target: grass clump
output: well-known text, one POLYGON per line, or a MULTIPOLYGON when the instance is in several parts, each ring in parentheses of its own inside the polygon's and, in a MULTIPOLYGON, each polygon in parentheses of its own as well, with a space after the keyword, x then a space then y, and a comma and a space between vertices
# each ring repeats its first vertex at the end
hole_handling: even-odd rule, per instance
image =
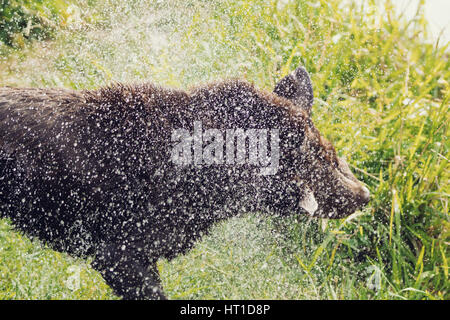
POLYGON ((53 251, 43 246, 38 242, 32 241, 18 233, 12 232, 11 226, 3 219, 0 223, 0 300, 13 299, 116 299, 111 290, 104 282, 100 275, 92 269, 86 262, 79 259, 74 259, 67 255, 53 251))

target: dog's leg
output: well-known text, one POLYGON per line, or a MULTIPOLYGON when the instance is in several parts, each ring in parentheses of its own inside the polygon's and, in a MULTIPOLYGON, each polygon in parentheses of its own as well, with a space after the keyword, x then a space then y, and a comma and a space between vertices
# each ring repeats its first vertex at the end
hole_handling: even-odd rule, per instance
POLYGON ((143 252, 139 252, 136 246, 131 246, 110 244, 103 246, 98 250, 95 258, 92 263, 92 267, 101 273, 106 282, 114 291, 118 295, 127 300, 141 300, 145 299, 162 300, 166 299, 161 286, 159 274, 157 269, 156 262, 149 259, 143 252))

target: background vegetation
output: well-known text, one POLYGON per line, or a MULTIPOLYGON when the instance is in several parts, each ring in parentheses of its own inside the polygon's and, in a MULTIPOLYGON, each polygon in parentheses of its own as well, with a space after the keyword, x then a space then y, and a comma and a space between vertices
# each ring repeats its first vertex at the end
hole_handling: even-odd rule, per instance
MULTIPOLYGON (((2 1, 3 10, 0 14, 0 85, 80 88, 93 88, 115 81, 151 81, 166 85, 186 88, 200 82, 229 77, 243 77, 269 91, 277 80, 302 63, 311 73, 316 97, 313 113, 314 122, 319 129, 351 163, 355 173, 371 190, 374 199, 365 209, 343 220, 311 220, 305 217, 270 218, 251 213, 219 225, 187 255, 159 263, 163 284, 169 298, 202 299, 449 299, 448 259, 449 255, 449 146, 448 139, 450 80, 448 44, 438 45, 427 40, 427 24, 420 6, 413 20, 406 20, 394 11, 390 1, 358 1, 288 1, 154 1, 138 0, 123 2, 115 0, 31 1, 11 1, 2 1), (59 22, 51 25, 53 40, 32 41, 24 40, 21 46, 15 45, 18 34, 28 38, 25 25, 36 25, 43 17, 59 22), (11 21, 12 15, 21 16, 18 21, 11 21)), ((115 298, 98 274, 90 268, 88 263, 54 252, 14 231, 7 220, 0 222, 0 299, 84 299, 115 298), (80 275, 80 289, 76 290, 67 282, 75 269, 80 275)), ((38 34, 47 35, 47 29, 40 29, 38 34)))

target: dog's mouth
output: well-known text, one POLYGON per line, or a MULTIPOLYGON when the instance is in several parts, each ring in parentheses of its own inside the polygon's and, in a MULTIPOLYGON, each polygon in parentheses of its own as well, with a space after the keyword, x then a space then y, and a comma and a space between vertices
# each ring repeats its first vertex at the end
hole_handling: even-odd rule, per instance
MULTIPOLYGON (((359 198, 349 193, 330 196, 322 195, 317 196, 308 188, 299 202, 299 207, 307 214, 312 217, 318 218, 337 219, 343 218, 363 208, 368 201, 368 196, 363 196, 363 198, 359 198)), ((364 187, 368 194, 368 190, 364 187)))

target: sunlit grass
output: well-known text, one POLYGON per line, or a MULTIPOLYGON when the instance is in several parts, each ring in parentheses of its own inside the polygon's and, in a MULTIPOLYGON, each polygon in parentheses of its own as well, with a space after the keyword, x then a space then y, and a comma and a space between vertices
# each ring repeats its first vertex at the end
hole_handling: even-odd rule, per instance
MULTIPOLYGON (((165 290, 170 298, 353 299, 448 299, 449 220, 448 207, 450 170, 448 138, 450 82, 449 47, 426 42, 426 24, 421 9, 413 20, 407 22, 396 16, 388 1, 383 12, 376 8, 373 1, 366 1, 363 7, 338 1, 276 1, 180 2, 166 6, 145 1, 134 1, 131 7, 110 0, 96 2, 85 14, 88 24, 76 25, 59 33, 52 43, 36 43, 17 52, 9 53, 0 65, 0 83, 18 86, 61 86, 79 89, 97 87, 113 81, 152 81, 166 85, 185 87, 225 77, 243 77, 269 91, 276 81, 300 64, 311 72, 316 98, 313 113, 314 123, 354 168, 354 172, 371 189, 372 201, 363 211, 341 221, 322 221, 293 217, 288 219, 259 217, 252 214, 220 224, 187 255, 170 262, 162 260, 159 265, 165 290)), ((12 232, 5 222, 1 222, 0 238, 1 298, 111 298, 98 275, 83 262, 41 247, 12 232), (86 284, 82 290, 74 292, 64 286, 68 267, 73 264, 83 266, 86 284), (26 258, 28 250, 48 257, 41 262, 26 258)))

